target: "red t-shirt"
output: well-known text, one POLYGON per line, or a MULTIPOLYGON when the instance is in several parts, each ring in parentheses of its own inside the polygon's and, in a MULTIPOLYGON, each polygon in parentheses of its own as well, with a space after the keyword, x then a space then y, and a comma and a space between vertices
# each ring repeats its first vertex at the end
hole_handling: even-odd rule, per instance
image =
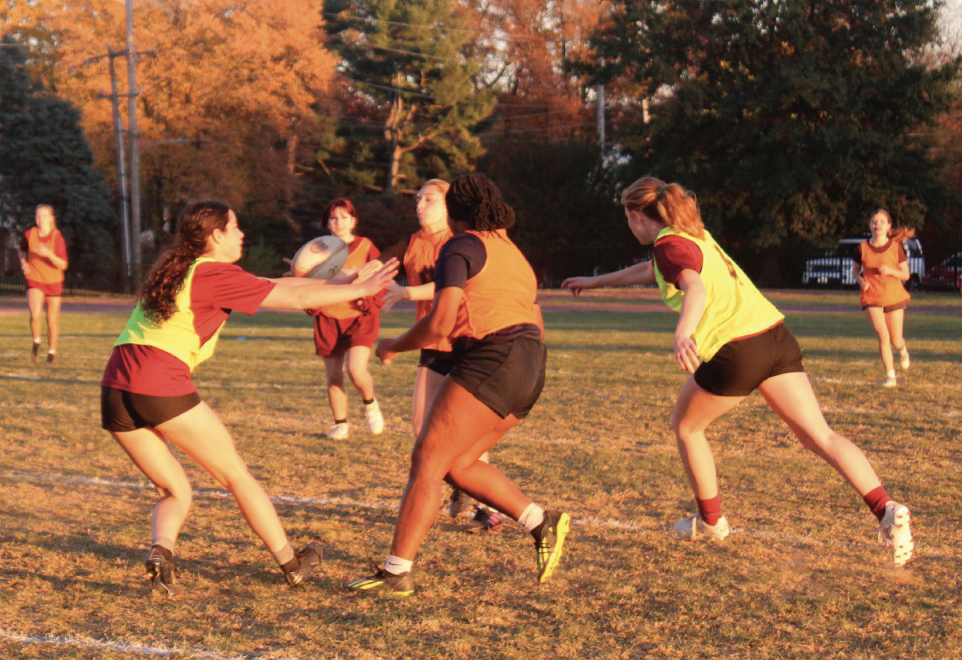
POLYGON ((656 266, 666 281, 672 284, 676 284, 683 270, 690 269, 700 274, 703 267, 703 254, 696 244, 692 241, 677 235, 669 235, 657 241, 653 247, 653 253, 656 266))
MULTIPOLYGON (((209 341, 233 310, 252 315, 274 287, 274 283, 257 277, 232 264, 209 262, 197 265, 192 283, 190 308, 194 315, 195 330, 200 337, 202 345, 209 341)), ((157 396, 179 396, 196 391, 188 365, 168 352, 153 346, 126 344, 114 348, 100 385, 135 393, 157 396)))

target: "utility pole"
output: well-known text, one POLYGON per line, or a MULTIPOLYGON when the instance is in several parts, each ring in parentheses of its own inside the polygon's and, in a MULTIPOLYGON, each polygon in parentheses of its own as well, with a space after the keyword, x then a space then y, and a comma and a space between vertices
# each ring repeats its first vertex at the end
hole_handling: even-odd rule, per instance
POLYGON ((141 288, 142 270, 141 241, 140 172, 140 158, 136 114, 137 93, 135 68, 137 56, 134 45, 133 16, 133 0, 125 0, 128 80, 128 119, 130 154, 130 209, 132 248, 133 276, 134 291, 139 293, 141 288))
POLYGON ((118 154, 118 176, 121 192, 121 211, 123 230, 125 276, 124 288, 125 293, 131 293, 132 261, 129 211, 129 203, 127 179, 127 172, 125 160, 124 131, 119 111, 119 97, 114 62, 114 58, 125 55, 124 51, 117 52, 108 47, 108 58, 112 89, 111 97, 113 117, 116 134, 118 154))
POLYGON ((606 140, 605 129, 605 85, 596 85, 597 111, 597 128, 601 152, 604 153, 606 140))

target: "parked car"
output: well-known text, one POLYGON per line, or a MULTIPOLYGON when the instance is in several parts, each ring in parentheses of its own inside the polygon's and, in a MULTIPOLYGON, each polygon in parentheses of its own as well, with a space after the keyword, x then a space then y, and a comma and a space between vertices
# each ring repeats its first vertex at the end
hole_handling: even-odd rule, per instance
POLYGON ((962 291, 962 252, 958 252, 931 269, 922 280, 922 287, 927 290, 953 290, 962 291))
MULTIPOLYGON (((854 257, 859 246, 867 238, 845 238, 840 241, 822 257, 806 261, 806 266, 802 280, 804 286, 820 286, 832 288, 849 287, 858 287, 857 282, 852 273, 855 264, 854 257)), ((909 263, 910 279, 905 284, 906 288, 918 289, 922 280, 925 276, 925 262, 921 244, 917 238, 911 238, 901 242, 909 263)))

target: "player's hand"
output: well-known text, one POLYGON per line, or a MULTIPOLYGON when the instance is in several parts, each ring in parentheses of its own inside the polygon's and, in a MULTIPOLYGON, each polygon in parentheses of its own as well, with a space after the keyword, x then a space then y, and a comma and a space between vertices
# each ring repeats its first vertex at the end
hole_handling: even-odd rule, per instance
POLYGON ((393 362, 393 359, 399 355, 399 353, 392 350, 393 346, 393 339, 381 339, 378 343, 375 353, 376 357, 386 366, 391 366, 393 362))
POLYGON ((680 337, 676 336, 674 339, 674 350, 676 358, 682 370, 693 374, 700 364, 700 359, 698 349, 695 343, 691 337, 680 337))
POLYGON ((403 287, 395 283, 393 283, 387 287, 385 296, 383 300, 382 312, 388 312, 397 302, 410 299, 409 291, 407 287, 403 287))
POLYGON ((879 273, 884 276, 896 276, 898 272, 897 270, 886 264, 884 264, 879 266, 879 273))
MULTIPOLYGON (((366 279, 359 284, 363 291, 362 297, 373 296, 394 283, 394 278, 397 274, 399 266, 399 262, 396 258, 392 258, 372 274, 368 275, 366 279)), ((357 285, 357 280, 354 281, 357 285)))
POLYGON ((595 278, 591 277, 574 277, 565 279, 560 287, 563 289, 569 289, 574 296, 578 296, 582 290, 586 289, 595 288, 595 283, 594 282, 595 278))
POLYGON ((287 258, 283 258, 282 261, 287 264, 289 268, 288 272, 285 272, 281 277, 294 277, 293 268, 293 264, 292 259, 287 258))
POLYGON ((369 279, 379 270, 385 265, 380 261, 375 259, 368 262, 356 271, 354 279, 354 283, 362 283, 369 279))
POLYGON ((41 256, 47 258, 53 256, 53 252, 45 245, 42 244, 37 247, 36 253, 41 256))
POLYGON ((860 282, 860 285, 861 291, 868 291, 870 284, 867 280, 863 278, 860 282))
POLYGON ((29 276, 33 269, 29 262, 25 260, 21 260, 21 264, 22 270, 25 276, 29 276))

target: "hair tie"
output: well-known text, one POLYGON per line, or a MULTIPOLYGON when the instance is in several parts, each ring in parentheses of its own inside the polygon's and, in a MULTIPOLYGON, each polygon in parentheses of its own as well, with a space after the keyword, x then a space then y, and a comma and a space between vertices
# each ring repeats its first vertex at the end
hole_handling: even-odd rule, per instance
POLYGON ((659 195, 661 195, 665 194, 666 189, 668 185, 669 184, 664 184, 666 185, 662 185, 659 192, 659 195))

